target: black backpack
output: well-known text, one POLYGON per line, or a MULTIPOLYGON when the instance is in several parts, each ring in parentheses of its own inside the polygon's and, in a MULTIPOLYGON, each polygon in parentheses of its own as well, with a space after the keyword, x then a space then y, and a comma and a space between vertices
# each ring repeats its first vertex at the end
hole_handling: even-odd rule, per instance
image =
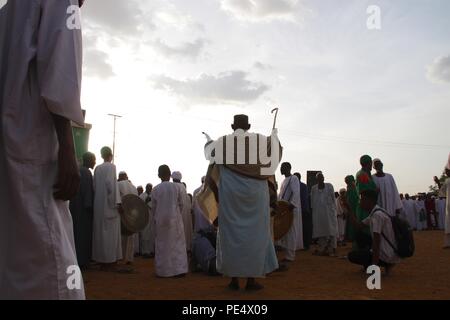
POLYGON ((381 235, 393 249, 396 254, 401 258, 408 258, 413 256, 415 250, 415 246, 413 234, 413 230, 409 224, 406 220, 397 215, 391 216, 385 211, 381 209, 380 211, 384 212, 390 219, 392 224, 393 229, 396 240, 397 248, 388 240, 384 234, 381 235))

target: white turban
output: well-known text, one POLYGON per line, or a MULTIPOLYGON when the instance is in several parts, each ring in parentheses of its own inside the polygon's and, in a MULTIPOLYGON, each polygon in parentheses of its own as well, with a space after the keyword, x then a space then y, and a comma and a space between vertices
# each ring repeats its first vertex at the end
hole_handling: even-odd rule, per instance
POLYGON ((174 171, 172 174, 172 179, 181 181, 182 177, 182 176, 181 172, 177 171, 174 171))

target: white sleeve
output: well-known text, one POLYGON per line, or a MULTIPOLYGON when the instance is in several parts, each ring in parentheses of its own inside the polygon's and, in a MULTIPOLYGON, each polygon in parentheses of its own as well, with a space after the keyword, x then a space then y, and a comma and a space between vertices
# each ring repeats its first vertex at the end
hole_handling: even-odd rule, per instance
POLYGON ((403 208, 403 204, 400 198, 400 197, 397 186, 396 185, 395 180, 391 174, 391 178, 393 189, 393 194, 395 198, 396 204, 396 209, 401 209, 403 208))
POLYGON ((294 177, 291 186, 291 192, 293 193, 292 198, 292 204, 296 206, 296 208, 301 208, 300 193, 300 184, 298 179, 296 176, 292 176, 294 177))
POLYGON ((81 124, 84 122, 80 102, 82 63, 82 48, 81 29, 76 29, 70 30, 67 24, 70 14, 67 13, 69 7, 79 4, 77 0, 41 0, 41 17, 37 39, 37 71, 41 97, 43 98, 49 111, 50 112, 81 124))
POLYGON ((331 200, 330 202, 332 210, 336 211, 336 200, 335 195, 334 188, 332 184, 329 184, 330 188, 330 192, 331 200))
POLYGON ((370 220, 372 228, 371 229, 372 233, 376 233, 381 234, 382 232, 383 223, 383 219, 380 215, 383 213, 376 212, 372 215, 371 222, 370 220))

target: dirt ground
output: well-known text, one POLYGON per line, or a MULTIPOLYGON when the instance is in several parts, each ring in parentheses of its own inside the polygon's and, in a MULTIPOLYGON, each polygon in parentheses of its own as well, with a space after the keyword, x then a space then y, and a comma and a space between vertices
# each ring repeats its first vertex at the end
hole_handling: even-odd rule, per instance
MULTIPOLYGON (((323 257, 312 256, 311 252, 299 251, 296 260, 286 272, 272 274, 259 281, 266 287, 262 291, 250 293, 243 290, 232 292, 226 289, 228 279, 221 277, 210 277, 202 273, 189 273, 185 278, 169 279, 156 278, 152 259, 148 260, 137 258, 135 262, 136 274, 122 274, 92 270, 86 271, 84 275, 87 299, 141 299, 201 300, 210 299, 236 300, 245 299, 251 300, 294 299, 355 299, 359 300, 382 299, 450 299, 450 250, 442 250, 443 231, 424 231, 415 233, 416 253, 414 257, 405 260, 395 268, 388 277, 382 277, 381 290, 368 290, 366 286, 367 275, 358 267, 341 258, 323 257)), ((349 245, 338 250, 339 257, 345 255, 349 249, 349 245)), ((241 279, 241 287, 245 284, 241 279)))

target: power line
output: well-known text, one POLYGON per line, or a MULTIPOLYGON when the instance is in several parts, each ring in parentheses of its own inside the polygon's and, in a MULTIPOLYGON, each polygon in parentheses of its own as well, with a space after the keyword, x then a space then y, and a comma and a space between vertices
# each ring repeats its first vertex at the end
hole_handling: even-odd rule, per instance
MULTIPOLYGON (((422 148, 446 149, 450 149, 450 145, 431 144, 415 143, 401 142, 397 141, 377 140, 373 140, 353 138, 348 137, 325 135, 302 131, 289 130, 283 129, 282 132, 287 135, 292 136, 308 139, 325 141, 345 143, 352 144, 360 144, 381 146, 390 147, 422 148)), ((182 116, 183 118, 188 117, 210 122, 223 123, 223 120, 218 120, 214 119, 183 114, 182 116)), ((253 128, 265 129, 261 127, 256 126, 253 128)))

